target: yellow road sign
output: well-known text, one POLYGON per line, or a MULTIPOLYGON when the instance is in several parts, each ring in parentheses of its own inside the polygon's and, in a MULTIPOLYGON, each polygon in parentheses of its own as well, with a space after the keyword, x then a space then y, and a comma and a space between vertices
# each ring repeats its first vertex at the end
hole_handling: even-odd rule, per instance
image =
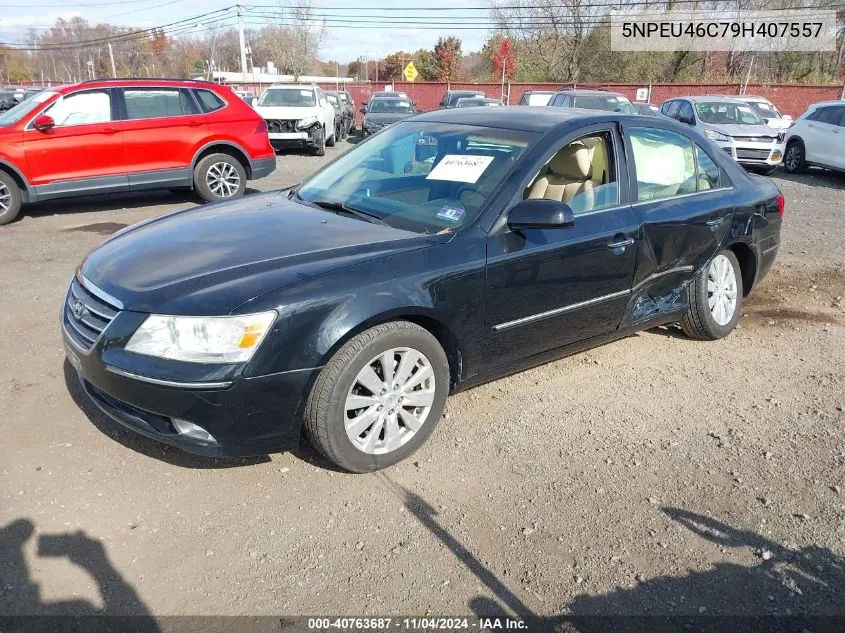
POLYGON ((417 78, 419 74, 412 60, 406 66, 403 72, 404 76, 407 81, 412 82, 417 78))

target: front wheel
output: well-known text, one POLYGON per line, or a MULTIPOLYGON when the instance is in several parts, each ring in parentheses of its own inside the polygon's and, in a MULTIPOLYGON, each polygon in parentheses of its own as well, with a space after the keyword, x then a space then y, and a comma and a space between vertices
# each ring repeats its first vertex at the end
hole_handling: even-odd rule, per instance
POLYGON ((406 458, 420 447, 432 433, 442 414, 449 389, 449 366, 445 353, 435 337, 422 327, 406 321, 394 321, 375 326, 355 336, 336 353, 322 370, 309 396, 304 415, 305 430, 312 444, 327 458, 345 470, 358 473, 373 471, 392 465, 406 458))
POLYGON ((228 154, 216 153, 202 158, 194 169, 194 183, 196 191, 205 202, 212 202, 241 196, 245 191, 247 178, 245 168, 238 160, 228 154))
POLYGON ((792 141, 787 146, 783 162, 785 168, 788 173, 799 173, 804 171, 805 167, 805 154, 803 145, 797 141, 792 141))
POLYGON ((21 191, 18 185, 10 175, 4 171, 0 171, 0 225, 4 225, 10 223, 18 216, 21 206, 22 200, 21 191))
POLYGON ((326 145, 325 128, 321 127, 318 128, 313 137, 313 151, 314 155, 319 156, 325 156, 325 151, 326 145))
POLYGON ((332 136, 327 139, 325 144, 329 147, 334 147, 337 141, 338 136, 337 131, 337 126, 336 126, 333 131, 332 136))
POLYGON ((687 289, 688 309, 681 322, 682 329, 688 337, 705 340, 715 340, 725 337, 734 329, 741 313, 743 289, 740 265, 734 253, 729 250, 723 250, 716 255, 711 262, 698 273, 687 289))

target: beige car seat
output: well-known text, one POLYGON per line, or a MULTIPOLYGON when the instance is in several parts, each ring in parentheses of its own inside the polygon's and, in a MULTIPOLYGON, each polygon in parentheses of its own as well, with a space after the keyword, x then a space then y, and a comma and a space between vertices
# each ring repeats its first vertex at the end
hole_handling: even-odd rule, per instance
POLYGON ((592 170, 591 159, 591 152, 583 143, 576 141, 561 149, 551 160, 548 165, 548 172, 535 181, 528 195, 528 199, 549 199, 569 203, 578 195, 584 194, 584 209, 591 209, 594 205, 594 186, 590 179, 592 170))

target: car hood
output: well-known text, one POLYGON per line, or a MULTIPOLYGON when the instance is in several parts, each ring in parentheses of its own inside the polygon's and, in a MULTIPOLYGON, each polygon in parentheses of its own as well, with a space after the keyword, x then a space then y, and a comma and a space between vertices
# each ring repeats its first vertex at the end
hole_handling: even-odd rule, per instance
POLYGON ((412 116, 412 113, 372 113, 374 114, 367 113, 364 118, 364 122, 369 125, 388 125, 412 116))
POLYGON ((254 108, 259 115, 265 119, 297 120, 312 116, 317 116, 319 111, 317 107, 295 107, 273 106, 255 106, 254 108))
POLYGON ((422 235, 335 214, 288 200, 286 194, 251 195, 233 201, 211 204, 161 217, 124 229, 91 252, 80 266, 82 274, 99 288, 122 302, 126 310, 167 314, 200 315, 228 314, 249 300, 271 291, 314 276, 374 259, 438 243, 443 236, 422 235))
POLYGON ((733 137, 767 137, 776 138, 778 133, 771 128, 765 125, 727 124, 713 124, 703 123, 702 128, 716 131, 722 134, 733 137))

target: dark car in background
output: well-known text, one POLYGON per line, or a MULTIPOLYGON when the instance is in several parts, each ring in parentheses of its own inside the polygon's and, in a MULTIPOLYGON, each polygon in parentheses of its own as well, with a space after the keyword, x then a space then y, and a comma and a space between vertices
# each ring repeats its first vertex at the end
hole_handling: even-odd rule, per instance
POLYGON ((439 108, 443 109, 447 109, 456 107, 457 101, 463 98, 469 98, 478 97, 483 98, 487 96, 482 90, 447 90, 439 103, 439 108))
POLYGON ((538 106, 544 106, 548 105, 550 100, 555 93, 555 91, 540 91, 526 90, 522 95, 517 105, 538 106))
POLYGON ((606 90, 578 89, 565 89, 555 93, 548 103, 549 106, 598 110, 626 114, 637 114, 637 111, 628 98, 621 94, 606 90))
POLYGON ((414 103, 406 97, 384 97, 371 100, 362 121, 362 133, 365 137, 380 131, 384 128, 415 114, 416 110, 414 103))
POLYGON ((455 108, 482 107, 502 107, 503 105, 502 100, 484 97, 464 97, 457 100, 455 104, 455 108))
POLYGON ((339 90, 334 92, 339 98, 347 114, 347 116, 350 122, 347 131, 347 135, 355 130, 355 126, 356 114, 355 103, 351 95, 348 91, 341 91, 339 90))
POLYGON ((644 102, 633 102, 632 104, 637 113, 642 115, 649 116, 658 116, 660 112, 659 106, 655 104, 644 102))
POLYGON ((60 315, 67 358, 91 399, 113 419, 136 432, 192 452, 216 456, 265 454, 297 446, 303 429, 320 452, 344 469, 366 473, 408 458, 434 432, 449 393, 661 324, 677 322, 692 338, 713 340, 727 336, 738 323, 744 297, 766 275, 777 253, 785 201, 773 181, 747 173, 696 129, 667 119, 555 108, 479 108, 431 111, 396 124, 337 158, 300 186, 169 214, 128 228, 95 248, 77 268, 60 315), (426 159, 417 154, 421 138, 435 149, 426 159))
POLYGON ((347 137, 351 125, 351 121, 347 110, 344 106, 338 94, 327 90, 326 95, 328 101, 335 110, 335 138, 339 140, 347 137))
POLYGON ((0 111, 4 111, 8 110, 37 93, 41 92, 42 88, 5 88, 0 90, 0 111))

